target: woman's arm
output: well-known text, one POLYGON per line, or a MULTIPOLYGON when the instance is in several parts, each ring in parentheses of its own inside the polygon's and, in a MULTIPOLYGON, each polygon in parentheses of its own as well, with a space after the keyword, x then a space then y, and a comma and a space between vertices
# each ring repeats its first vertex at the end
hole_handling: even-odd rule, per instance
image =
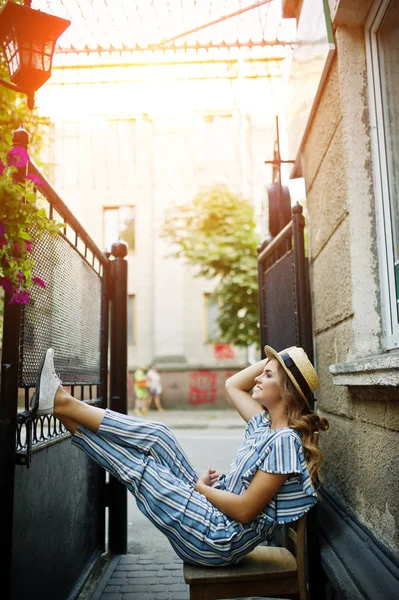
POLYGON ((255 384, 254 379, 261 374, 268 359, 265 359, 244 369, 226 380, 225 387, 228 395, 237 410, 242 417, 247 422, 255 415, 261 412, 261 406, 253 399, 249 393, 255 384))
POLYGON ((202 494, 217 508, 227 516, 244 524, 251 522, 273 498, 285 481, 289 475, 287 474, 271 474, 258 470, 252 480, 246 491, 240 495, 211 487, 208 483, 209 471, 206 471, 198 480, 195 487, 196 491, 202 494))

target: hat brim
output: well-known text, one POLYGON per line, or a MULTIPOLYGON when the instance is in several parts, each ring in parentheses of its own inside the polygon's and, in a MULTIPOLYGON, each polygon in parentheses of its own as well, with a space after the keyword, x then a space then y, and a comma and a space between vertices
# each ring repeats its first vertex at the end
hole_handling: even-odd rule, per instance
POLYGON ((269 360, 274 358, 278 361, 292 382, 298 392, 309 406, 309 402, 299 385, 295 378, 291 372, 286 365, 284 361, 281 357, 278 352, 276 352, 271 346, 265 345, 264 349, 266 356, 269 360))

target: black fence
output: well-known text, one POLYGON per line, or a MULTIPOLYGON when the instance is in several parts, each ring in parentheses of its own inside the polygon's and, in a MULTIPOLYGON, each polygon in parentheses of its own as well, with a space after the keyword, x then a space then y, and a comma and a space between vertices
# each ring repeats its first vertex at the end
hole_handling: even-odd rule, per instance
MULTIPOLYGON (((305 224, 301 206, 297 203, 292 210, 292 219, 271 241, 267 240, 258 248, 258 268, 260 327, 262 354, 265 345, 269 345, 278 351, 294 345, 303 347, 313 363, 313 342, 309 263, 306 253, 304 234, 305 224)), ((307 561, 309 600, 320 600, 324 593, 324 581, 321 568, 318 535, 318 510, 317 506, 310 511, 307 520, 307 561)))
POLYGON ((270 345, 278 351, 294 345, 303 347, 312 361, 313 351, 310 290, 309 279, 309 269, 304 240, 305 220, 302 213, 302 207, 297 203, 292 210, 292 219, 273 240, 264 242, 258 250, 258 268, 261 346, 263 351, 264 344, 270 345))
MULTIPOLYGON (((113 479, 107 484, 104 471, 70 444, 70 434, 53 415, 34 418, 29 408, 36 381, 36 374, 44 351, 51 346, 55 351, 55 367, 65 387, 79 400, 127 413, 127 342, 126 338, 127 300, 127 249, 123 243, 113 244, 112 255, 101 252, 34 163, 30 162, 27 168, 43 182, 37 185, 37 202, 45 208, 48 217, 64 224, 62 232, 56 236, 32 234, 32 257, 35 261, 34 274, 45 280, 46 289, 33 289, 28 305, 9 304, 5 297, 0 392, 0 478, 2 490, 0 501, 0 529, 2 533, 3 558, 2 597, 17 600, 37 597, 54 600, 76 597, 105 548, 106 532, 106 506, 109 505, 109 552, 127 552, 127 502, 125 489, 113 479)), ((14 145, 25 145, 29 136, 18 131, 14 145)))

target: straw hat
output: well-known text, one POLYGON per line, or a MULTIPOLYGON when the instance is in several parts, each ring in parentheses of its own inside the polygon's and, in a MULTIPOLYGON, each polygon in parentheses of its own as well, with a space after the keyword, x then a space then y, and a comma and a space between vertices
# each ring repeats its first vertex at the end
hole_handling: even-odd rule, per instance
POLYGON ((285 371, 299 393, 303 399, 309 403, 312 393, 319 387, 320 383, 316 372, 313 366, 303 348, 294 346, 283 350, 278 353, 269 346, 265 346, 264 350, 266 355, 269 360, 275 358, 280 364, 285 371))

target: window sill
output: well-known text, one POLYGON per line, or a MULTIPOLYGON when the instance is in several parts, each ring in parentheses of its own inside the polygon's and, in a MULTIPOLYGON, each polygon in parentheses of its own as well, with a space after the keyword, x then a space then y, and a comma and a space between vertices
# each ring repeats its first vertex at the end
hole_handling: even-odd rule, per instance
POLYGON ((367 357, 348 362, 330 365, 329 371, 332 375, 334 385, 351 386, 399 386, 399 353, 395 352, 367 357))

